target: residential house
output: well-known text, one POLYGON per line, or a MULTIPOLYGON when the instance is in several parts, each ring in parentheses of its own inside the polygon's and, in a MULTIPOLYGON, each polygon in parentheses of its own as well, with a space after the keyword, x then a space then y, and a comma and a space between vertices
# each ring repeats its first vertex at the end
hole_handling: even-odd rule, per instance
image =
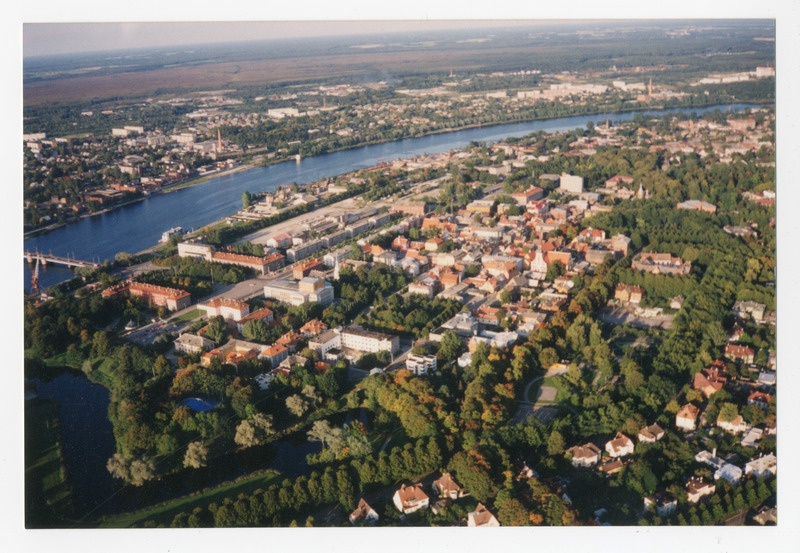
POLYGON ((748 405, 755 405, 765 410, 769 409, 769 404, 771 401, 772 397, 770 394, 758 391, 755 391, 748 395, 747 402, 748 405))
POLYGON ((648 443, 654 443, 659 440, 664 436, 665 432, 659 425, 654 423, 654 424, 643 428, 640 430, 637 436, 639 442, 648 443))
POLYGON ((468 514, 468 527, 500 527, 499 523, 492 513, 489 512, 483 504, 479 502, 477 505, 476 509, 468 514))
POLYGON ((693 388, 703 393, 708 398, 715 393, 723 389, 727 381, 727 376, 724 372, 724 364, 718 364, 708 368, 704 368, 701 372, 694 375, 693 384, 693 388))
POLYGON ((590 442, 581 446, 575 446, 567 450, 566 453, 572 456, 571 461, 572 465, 576 467, 590 467, 595 465, 600 461, 602 454, 601 450, 597 446, 590 442))
POLYGON ((753 363, 754 361, 755 351, 750 347, 738 344, 726 344, 724 352, 724 357, 733 361, 739 360, 745 363, 753 363))
POLYGON ((352 525, 362 521, 368 523, 373 523, 379 520, 379 514, 362 498, 361 498, 355 510, 348 517, 352 525))
POLYGON ((328 325, 321 321, 317 319, 313 319, 304 324, 299 330, 302 335, 306 338, 311 338, 320 334, 328 330, 328 325))
POLYGON ((745 464, 745 475, 752 475, 757 478, 760 478, 772 475, 773 477, 777 472, 777 459, 773 452, 768 454, 758 457, 745 464))
POLYGON ((655 508, 657 514, 661 517, 666 517, 673 513, 677 508, 677 499, 668 492, 662 491, 650 496, 646 496, 644 499, 645 508, 655 508))
POLYGON ((721 478, 735 485, 741 480, 743 472, 742 469, 735 465, 729 463, 723 462, 722 466, 720 466, 714 474, 714 479, 717 480, 721 478))
POLYGON ((738 434, 746 431, 748 427, 746 423, 741 415, 737 415, 733 420, 725 420, 720 417, 717 418, 716 425, 724 430, 729 433, 738 434))
POLYGON ((640 252, 633 258, 631 266, 632 270, 640 270, 656 274, 688 274, 691 270, 691 263, 678 257, 674 257, 668 253, 640 252))
POLYGON ((702 477, 690 477, 686 484, 687 499, 689 503, 696 504, 702 497, 713 494, 717 487, 712 483, 706 482, 702 477))
POLYGON ((683 430, 690 431, 695 430, 698 416, 700 412, 699 408, 690 403, 681 407, 676 416, 675 422, 677 427, 683 430))
POLYGON ((433 481, 432 486, 435 493, 441 498, 448 498, 452 500, 455 500, 460 498, 467 494, 460 485, 458 485, 449 473, 445 471, 439 479, 433 481))
POLYGON ((422 488, 422 484, 417 484, 406 486, 404 483, 399 490, 397 490, 393 496, 393 502, 396 508, 401 512, 405 514, 410 514, 418 510, 428 508, 429 504, 429 496, 425 494, 422 488))
POLYGON ((601 464, 597 468, 597 472, 604 475, 609 476, 616 473, 620 472, 624 468, 625 464, 622 460, 618 458, 614 458, 607 461, 601 464))
POLYGON ((633 453, 634 449, 633 441, 622 433, 618 432, 615 437, 615 438, 606 443, 605 448, 608 454, 613 458, 622 457, 633 453))
POLYGON ((645 293, 645 289, 637 285, 624 284, 620 283, 615 287, 615 299, 623 302, 640 303, 645 293))
POLYGON ((413 373, 418 376, 426 375, 430 372, 435 372, 437 368, 437 360, 435 355, 418 355, 411 353, 406 359, 405 367, 413 373))

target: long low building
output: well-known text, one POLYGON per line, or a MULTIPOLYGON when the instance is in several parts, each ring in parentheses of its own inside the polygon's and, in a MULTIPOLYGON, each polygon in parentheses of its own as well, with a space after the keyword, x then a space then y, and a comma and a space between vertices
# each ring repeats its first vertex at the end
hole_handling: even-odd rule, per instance
POLYGON ((308 344, 311 349, 317 351, 323 356, 332 350, 337 351, 346 348, 362 352, 376 353, 380 351, 386 351, 393 354, 399 350, 399 337, 378 332, 370 331, 354 325, 341 330, 329 330, 310 340, 308 344))
POLYGON ((110 287, 103 291, 102 296, 105 298, 113 297, 120 294, 127 294, 134 297, 138 297, 156 306, 165 307, 171 311, 177 311, 191 305, 191 296, 189 292, 183 290, 170 288, 151 284, 137 282, 127 281, 126 282, 110 287))
POLYGON ((330 304, 334 299, 334 289, 332 285, 324 279, 316 277, 305 277, 298 282, 282 279, 277 279, 265 285, 264 290, 265 297, 274 299, 295 306, 315 302, 324 305, 330 304))

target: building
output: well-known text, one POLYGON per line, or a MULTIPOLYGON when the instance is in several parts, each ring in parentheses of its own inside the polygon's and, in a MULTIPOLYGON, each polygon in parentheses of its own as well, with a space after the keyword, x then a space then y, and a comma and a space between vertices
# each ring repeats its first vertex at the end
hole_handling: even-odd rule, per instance
POLYGON ((716 212, 717 208, 716 206, 707 202, 700 200, 688 200, 684 202, 681 202, 676 205, 677 209, 690 210, 695 210, 713 214, 716 212))
POLYGON ((751 348, 747 346, 736 344, 726 344, 724 351, 724 357, 734 361, 739 360, 745 363, 754 363, 755 351, 751 348))
POLYGON ((596 465, 600 460, 602 456, 601 450, 591 442, 581 446, 575 446, 567 450, 566 453, 572 456, 571 462, 574 467, 590 467, 596 465))
POLYGON ((211 317, 220 316, 227 320, 238 322, 248 316, 250 312, 249 305, 242 301, 234 299, 221 297, 211 299, 207 302, 197 304, 198 308, 206 312, 207 317, 211 317))
POLYGON ((702 477, 690 477, 686 484, 687 501, 690 503, 695 504, 703 497, 713 494, 717 487, 712 483, 706 482, 702 477))
POLYGON ((379 520, 379 514, 362 498, 361 498, 355 510, 348 517, 351 524, 355 524, 358 522, 363 521, 367 523, 373 523, 379 520))
POLYGON ((680 257, 673 257, 670 253, 641 252, 633 258, 631 266, 632 270, 640 270, 656 274, 688 274, 691 270, 691 262, 684 262, 680 257))
POLYGON ((237 321, 237 328, 238 332, 242 333, 244 329, 244 325, 253 320, 261 320, 265 325, 269 325, 272 323, 274 316, 273 312, 268 308, 262 308, 242 318, 237 321))
POLYGON ((177 311, 183 309, 191 304, 191 297, 190 293, 183 290, 170 288, 151 284, 129 281, 108 288, 101 293, 104 298, 114 297, 119 294, 127 294, 133 297, 137 297, 155 306, 164 307, 170 311, 177 311))
POLYGON ((200 353, 211 350, 214 346, 214 342, 198 335, 187 333, 183 333, 173 343, 175 347, 176 351, 189 354, 200 353))
POLYGON ((410 514, 419 510, 428 508, 429 504, 429 496, 425 494, 422 488, 422 484, 418 484, 407 486, 404 483, 399 490, 397 490, 393 496, 393 503, 398 510, 404 514, 410 514))
POLYGON ((676 426, 682 430, 691 431, 695 430, 697 419, 699 415, 700 409, 692 404, 690 403, 681 407, 676 416, 676 426))
POLYGON ((634 449, 634 445, 632 440, 623 434, 618 432, 613 440, 606 443, 605 448, 608 454, 613 458, 622 457, 633 453, 634 449))
POLYGON ((273 368, 277 368, 281 362, 288 358, 289 353, 289 349, 285 346, 281 344, 274 344, 262 350, 259 357, 267 360, 273 368))
POLYGON ((583 189, 584 181, 583 177, 570 175, 562 173, 559 179, 559 191, 566 193, 574 194, 578 195, 583 193, 583 189))
POLYGON ((334 298, 334 289, 332 285, 324 279, 316 277, 305 277, 298 282, 281 279, 274 280, 265 285, 264 290, 265 297, 275 299, 294 306, 315 302, 324 305, 330 304, 334 298))
POLYGON ((467 494, 460 485, 458 485, 449 473, 445 472, 439 479, 433 481, 432 486, 434 492, 441 498, 448 498, 452 500, 455 500, 460 498, 467 494))
POLYGON ((713 366, 709 368, 704 368, 701 372, 694 375, 693 384, 694 389, 702 392, 708 398, 715 393, 723 389, 727 381, 727 375, 721 371, 719 366, 713 366))
POLYGON ((666 491, 658 492, 652 496, 648 496, 644 498, 644 504, 645 508, 654 508, 660 517, 666 517, 673 513, 677 508, 678 503, 676 498, 666 491))
POLYGON ((648 443, 654 443, 659 440, 664 436, 665 432, 660 426, 654 423, 655 424, 642 428, 639 432, 637 437, 639 442, 648 443))
POLYGON ((240 340, 231 339, 224 345, 202 354, 201 359, 201 365, 204 367, 210 367, 214 359, 218 360, 223 364, 228 364, 238 366, 242 361, 257 359, 264 349, 263 345, 240 340))
POLYGON ((618 284, 615 289, 615 299, 623 302, 640 303, 646 291, 641 286, 626 284, 618 284))
POLYGON ((468 514, 468 527, 499 527, 500 525, 498 521, 491 512, 490 513, 482 503, 478 503, 476 509, 468 514))
POLYGON ((437 370, 437 358, 433 355, 416 355, 412 353, 406 359, 405 367, 416 375, 421 376, 437 370))
POLYGON ((774 476, 777 472, 777 459, 773 452, 752 460, 745 465, 745 475, 752 475, 757 478, 761 478, 767 476, 774 476))
POLYGON ((349 326, 341 332, 341 346, 345 348, 353 349, 358 351, 376 353, 380 351, 386 351, 394 355, 399 349, 399 337, 378 332, 371 331, 355 326, 349 326))

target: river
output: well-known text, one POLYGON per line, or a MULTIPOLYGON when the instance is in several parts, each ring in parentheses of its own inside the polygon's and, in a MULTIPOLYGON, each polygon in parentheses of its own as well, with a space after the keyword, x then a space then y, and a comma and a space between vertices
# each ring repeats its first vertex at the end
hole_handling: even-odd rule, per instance
MULTIPOLYGON (((280 185, 295 183, 305 184, 397 159, 439 153, 463 147, 474 141, 496 142, 511 137, 521 137, 538 131, 559 132, 585 127, 589 121, 618 123, 631 120, 636 113, 652 116, 683 111, 699 114, 716 109, 737 111, 758 106, 746 104, 734 104, 690 109, 655 110, 640 112, 608 113, 474 128, 362 147, 306 158, 299 162, 291 161, 223 175, 192 187, 166 194, 154 196, 106 213, 83 219, 47 233, 24 240, 24 249, 94 261, 112 260, 118 252, 138 252, 156 244, 165 230, 178 225, 186 229, 199 228, 240 210, 243 191, 254 193, 274 190, 280 185)), ((40 286, 47 287, 71 278, 72 270, 50 266, 40 270, 40 286)), ((29 288, 31 267, 25 262, 24 285, 29 288)))

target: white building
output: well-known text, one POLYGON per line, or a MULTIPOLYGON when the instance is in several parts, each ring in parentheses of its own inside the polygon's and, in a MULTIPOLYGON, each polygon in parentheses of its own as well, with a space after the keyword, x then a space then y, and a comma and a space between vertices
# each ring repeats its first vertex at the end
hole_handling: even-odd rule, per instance
POLYGON ((418 376, 424 375, 437 370, 437 360, 436 356, 430 355, 421 355, 409 354, 406 360, 406 368, 418 376))
POLYGON ((777 461, 776 456, 772 453, 771 453, 752 460, 745 465, 745 474, 755 476, 756 478, 760 478, 771 475, 776 475, 777 471, 777 461))
POLYGON ((392 354, 396 353, 399 349, 399 337, 372 331, 366 330, 356 326, 350 326, 343 330, 341 334, 341 343, 342 347, 348 348, 364 352, 376 353, 380 351, 386 351, 392 354))
POLYGON ((250 314, 250 309, 247 303, 239 300, 221 297, 217 297, 203 303, 199 303, 197 307, 206 312, 207 317, 221 316, 225 319, 237 322, 241 320, 250 314))
POLYGON ((179 352, 192 354, 193 353, 201 353, 205 351, 209 351, 214 348, 214 342, 203 337, 194 334, 186 333, 180 335, 174 342, 175 349, 179 352))
POLYGON ((269 282, 264 288, 264 293, 266 298, 270 298, 287 303, 294 306, 315 302, 324 305, 330 304, 334 298, 334 289, 332 285, 324 279, 315 277, 305 277, 298 282, 291 281, 280 279, 269 282))
POLYGON ((559 180, 559 191, 578 195, 583 193, 583 187, 584 181, 583 177, 570 175, 562 173, 559 180))

